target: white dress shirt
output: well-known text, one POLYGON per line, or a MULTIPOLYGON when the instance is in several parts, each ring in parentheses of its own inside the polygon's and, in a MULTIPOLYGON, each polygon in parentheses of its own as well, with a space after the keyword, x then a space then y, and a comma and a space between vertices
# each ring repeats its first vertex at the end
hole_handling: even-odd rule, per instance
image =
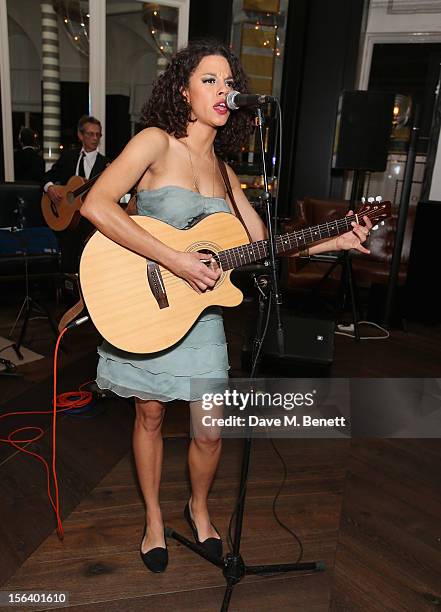
POLYGON ((83 160, 85 175, 86 180, 88 180, 90 176, 93 167, 97 158, 98 150, 96 149, 90 152, 86 152, 83 148, 80 153, 76 167, 75 174, 78 175, 79 169, 79 165, 81 157, 84 151, 84 160, 83 160))

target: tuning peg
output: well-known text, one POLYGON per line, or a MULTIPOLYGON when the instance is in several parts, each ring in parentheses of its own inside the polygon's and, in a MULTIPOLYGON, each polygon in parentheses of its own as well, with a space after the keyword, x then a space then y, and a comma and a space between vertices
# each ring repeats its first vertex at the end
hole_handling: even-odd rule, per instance
POLYGON ((385 225, 385 221, 383 221, 385 220, 381 221, 380 225, 384 226, 385 225))
POLYGON ((369 203, 373 203, 375 200, 375 198, 373 197, 369 197, 368 200, 369 203))
POLYGON ((382 196, 378 196, 374 199, 378 202, 382 202, 382 196))
POLYGON ((373 231, 377 231, 379 229, 379 225, 377 224, 370 229, 373 231))
POLYGON ((361 198, 361 203, 364 204, 365 204, 366 200, 366 199, 363 195, 361 198))

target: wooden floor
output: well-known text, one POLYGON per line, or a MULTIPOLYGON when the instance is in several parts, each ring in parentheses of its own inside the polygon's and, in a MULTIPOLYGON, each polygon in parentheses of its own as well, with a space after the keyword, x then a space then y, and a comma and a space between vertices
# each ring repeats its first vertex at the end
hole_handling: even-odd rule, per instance
POLYGON ((349 467, 344 494, 343 512, 340 526, 332 595, 332 610, 413 611, 439 610, 441 603, 441 477, 439 468, 441 455, 439 440, 352 440, 349 467))
MULTIPOLYGON (((166 573, 158 576, 147 571, 139 559, 138 550, 143 524, 143 509, 136 486, 130 457, 126 456, 78 507, 70 515, 65 524, 66 535, 64 544, 60 544, 56 537, 48 538, 3 588, 12 589, 49 588, 56 584, 58 589, 70 591, 73 606, 100 604, 96 609, 129 610, 168 610, 220 610, 225 582, 221 572, 173 540, 169 540, 170 563, 166 573)), ((323 559, 329 570, 310 576, 285 576, 274 578, 249 577, 236 589, 232 609, 239 610, 293 609, 293 602, 302 610, 324 610, 328 607, 339 523, 348 442, 342 441, 318 445, 303 441, 295 447, 285 440, 279 446, 290 468, 289 478, 278 506, 279 516, 297 532, 305 548, 305 560, 323 559)), ((245 560, 251 564, 289 562, 297 558, 299 546, 272 521, 271 503, 278 486, 281 472, 269 442, 261 440, 255 443, 249 482, 242 551, 245 560)), ((184 523, 182 513, 188 494, 186 479, 186 439, 168 438, 165 445, 165 459, 161 501, 166 523, 189 538, 189 528, 184 523)), ((228 439, 225 444, 221 465, 211 496, 213 522, 224 535, 227 530, 227 520, 234 502, 237 485, 241 441, 228 439)))
MULTIPOLYGON (((240 611, 294 610, 299 612, 334 611, 428 611, 441 609, 441 445, 438 439, 350 440, 276 440, 288 468, 288 478, 277 507, 281 519, 302 538, 305 560, 325 560, 326 572, 263 577, 249 576, 235 587, 230 609, 240 611)), ((132 406, 121 400, 111 400, 105 412, 85 423, 71 422, 67 418, 60 423, 60 480, 66 479, 63 489, 65 539, 61 543, 53 530, 53 518, 45 496, 45 478, 41 465, 3 446, 0 464, 1 500, 0 515, 5 564, 1 565, 0 590, 68 590, 71 610, 196 610, 219 611, 226 583, 221 573, 170 538, 170 564, 165 574, 153 575, 143 567, 138 551, 143 525, 143 507, 136 483, 130 449, 130 430, 133 418, 132 406)), ((440 377, 441 329, 410 322, 408 331, 393 332, 391 340, 357 342, 337 336, 332 376, 369 376, 440 377)), ((267 440, 254 442, 243 537, 243 557, 248 564, 289 562, 297 559, 298 548, 294 540, 276 524, 270 508, 282 475, 281 464, 267 440)), ((186 458, 188 420, 186 407, 179 403, 170 409, 165 426, 165 458, 161 497, 166 524, 190 537, 181 513, 188 497, 186 458)), ((45 321, 34 321, 25 345, 45 355, 45 359, 21 367, 23 379, 1 378, 3 407, 24 409, 32 399, 50 406, 51 341, 45 321)), ((224 537, 237 490, 242 442, 226 439, 219 472, 211 496, 212 517, 224 537)), ((93 376, 97 336, 90 326, 73 331, 66 343, 69 352, 61 355, 60 391, 72 389, 93 376)), ((245 320, 252 312, 249 306, 225 314, 233 375, 242 372, 240 351, 245 320)), ((0 309, 0 335, 5 336, 14 316, 14 306, 9 304, 0 309)), ((37 446, 50 449, 50 423, 45 423, 47 437, 37 446)))

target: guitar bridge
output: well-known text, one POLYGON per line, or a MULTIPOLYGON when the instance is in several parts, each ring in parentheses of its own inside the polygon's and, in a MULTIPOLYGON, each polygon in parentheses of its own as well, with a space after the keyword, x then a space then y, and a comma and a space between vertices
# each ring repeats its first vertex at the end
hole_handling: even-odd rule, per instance
POLYGON ((169 304, 159 265, 155 262, 151 261, 147 261, 147 276, 150 288, 157 302, 160 309, 164 308, 169 307, 169 304))

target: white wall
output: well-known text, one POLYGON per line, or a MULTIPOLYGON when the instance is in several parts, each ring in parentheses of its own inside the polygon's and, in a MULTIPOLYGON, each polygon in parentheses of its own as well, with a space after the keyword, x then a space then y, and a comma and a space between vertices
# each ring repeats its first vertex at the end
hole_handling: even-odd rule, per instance
POLYGON ((27 112, 39 112, 41 108, 41 63, 40 59, 41 53, 40 49, 35 46, 34 42, 14 19, 8 18, 8 26, 10 59, 11 93, 12 107, 14 111, 27 112))
POLYGON ((369 11, 367 27, 367 32, 375 33, 394 32, 400 32, 421 33, 426 32, 441 31, 441 4, 440 0, 414 0, 412 3, 407 0, 394 0, 392 6, 396 7, 400 10, 412 9, 412 7, 424 6, 438 12, 422 13, 414 11, 408 14, 397 14, 388 12, 389 3, 388 0, 371 0, 369 11))

